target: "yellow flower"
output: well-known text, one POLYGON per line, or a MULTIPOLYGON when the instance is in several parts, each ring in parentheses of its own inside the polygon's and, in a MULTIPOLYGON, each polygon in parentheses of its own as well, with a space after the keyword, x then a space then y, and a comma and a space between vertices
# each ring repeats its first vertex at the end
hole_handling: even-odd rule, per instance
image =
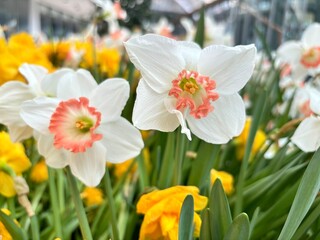
POLYGON ((30 177, 32 181, 37 183, 41 183, 48 180, 48 169, 46 164, 44 160, 41 160, 33 166, 32 171, 31 169, 30 177))
POLYGON ((109 77, 113 77, 114 76, 118 73, 119 69, 121 56, 120 55, 119 51, 116 49, 111 49, 103 48, 98 54, 98 63, 100 67, 101 73, 109 77))
MULTIPOLYGON (((237 153, 237 159, 242 159, 244 155, 246 145, 249 135, 252 120, 249 116, 249 118, 247 118, 244 129, 242 132, 239 136, 235 138, 235 142, 237 146, 236 155, 237 153)), ((258 129, 253 143, 251 153, 254 155, 262 148, 266 140, 266 135, 262 130, 258 129)))
MULTIPOLYGON (((142 196, 137 203, 137 213, 144 214, 144 219, 141 226, 139 240, 159 239, 174 240, 178 239, 178 226, 180 213, 183 202, 186 196, 190 194, 194 199, 194 208, 196 212, 205 208, 208 201, 207 197, 199 195, 199 190, 197 187, 189 186, 175 186, 164 190, 156 190, 142 196)), ((198 237, 200 232, 201 220, 198 214, 194 213, 194 226, 195 224, 194 236, 198 237)))
POLYGON ((86 206, 89 206, 98 205, 102 204, 103 200, 103 193, 101 190, 101 189, 93 187, 86 187, 81 194, 81 198, 83 199, 86 206))
POLYGON ((17 175, 21 175, 21 173, 27 170, 31 165, 31 164, 24 151, 23 145, 19 143, 12 143, 9 136, 7 132, 0 132, 0 180, 1 178, 0 185, 0 193, 6 197, 11 197, 15 195, 14 184, 12 177, 9 175, 8 170, 13 171, 17 175))
POLYGON ((230 195, 234 190, 234 185, 233 187, 234 181, 233 176, 230 174, 224 171, 218 171, 214 169, 212 169, 210 173, 211 183, 212 186, 216 180, 217 179, 219 178, 222 184, 224 190, 227 195, 230 195))
MULTIPOLYGON (((2 222, 0 220, 0 237, 3 237, 1 238, 0 239, 5 240, 12 240, 12 237, 2 222)), ((9 216, 11 214, 9 210, 7 209, 1 209, 2 212, 9 216)), ((18 226, 19 224, 15 219, 14 221, 18 226)))

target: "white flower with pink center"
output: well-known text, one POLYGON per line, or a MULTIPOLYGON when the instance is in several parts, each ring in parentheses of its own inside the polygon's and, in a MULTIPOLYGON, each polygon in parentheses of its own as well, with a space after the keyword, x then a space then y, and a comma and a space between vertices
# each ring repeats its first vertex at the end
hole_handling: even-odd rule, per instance
POLYGON ((285 63, 290 64, 292 71, 292 76, 294 80, 299 81, 303 81, 308 74, 313 75, 319 73, 320 69, 320 23, 314 23, 309 26, 306 29, 303 33, 300 41, 289 41, 282 44, 277 50, 277 54, 280 60, 285 63))
POLYGON ((191 132, 201 139, 211 143, 220 144, 228 142, 231 138, 240 134, 244 126, 245 120, 245 107, 243 101, 238 92, 244 86, 251 76, 254 68, 256 49, 253 45, 230 47, 215 45, 207 47, 202 50, 197 44, 191 42, 179 41, 152 34, 142 36, 131 39, 124 43, 130 59, 141 72, 142 76, 137 89, 137 97, 133 112, 133 122, 136 127, 144 130, 153 129, 171 133, 180 125, 183 133, 191 140, 191 132))
POLYGON ((302 151, 307 152, 312 152, 317 150, 320 146, 320 93, 317 89, 309 87, 307 90, 310 98, 309 102, 309 106, 311 114, 302 121, 296 130, 291 139, 293 143, 297 145, 302 151))
POLYGON ((85 184, 88 186, 94 186, 98 185, 105 172, 106 162, 119 163, 134 157, 138 155, 143 147, 143 143, 140 132, 120 115, 129 96, 129 85, 127 81, 119 78, 109 79, 98 85, 88 71, 84 70, 74 71, 70 69, 61 76, 57 88, 57 98, 43 97, 39 97, 33 100, 24 102, 22 106, 21 116, 27 124, 37 131, 36 138, 38 142, 38 152, 44 156, 48 165, 54 168, 62 168, 69 165, 73 174, 85 184))

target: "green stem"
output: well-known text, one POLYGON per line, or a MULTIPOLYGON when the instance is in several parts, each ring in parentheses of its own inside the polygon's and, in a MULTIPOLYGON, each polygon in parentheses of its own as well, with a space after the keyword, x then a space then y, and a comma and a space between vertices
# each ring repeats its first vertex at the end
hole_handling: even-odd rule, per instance
POLYGON ((49 183, 50 199, 53 211, 53 214, 54 228, 57 235, 57 236, 62 238, 63 236, 61 222, 60 213, 60 209, 58 203, 58 198, 56 186, 55 181, 55 176, 53 171, 55 170, 48 168, 49 178, 49 183))
POLYGON ((266 95, 266 91, 263 91, 263 93, 259 99, 253 115, 253 119, 251 125, 248 139, 246 143, 245 154, 243 158, 242 162, 238 179, 238 182, 236 187, 237 195, 234 211, 234 216, 236 216, 240 214, 242 210, 243 206, 243 197, 244 185, 247 173, 252 146, 255 138, 256 133, 258 129, 258 126, 261 120, 264 110, 265 103, 267 94, 266 95))
POLYGON ((175 162, 176 162, 175 177, 174 181, 175 185, 179 185, 182 184, 182 180, 183 164, 184 156, 185 140, 185 136, 183 136, 181 132, 178 132, 177 134, 176 143, 175 162))
POLYGON ((80 195, 79 189, 78 189, 75 177, 73 176, 69 167, 67 167, 66 170, 67 174, 67 178, 69 185, 71 193, 72 198, 74 203, 77 215, 79 222, 82 235, 84 240, 93 240, 89 225, 85 211, 80 195))
POLYGON ((15 218, 16 214, 15 201, 14 202, 15 198, 13 197, 11 197, 7 199, 8 208, 11 213, 12 218, 15 218))
POLYGON ((145 164, 143 155, 143 151, 137 158, 139 172, 140 178, 139 176, 141 189, 143 192, 145 188, 146 189, 147 186, 151 186, 150 185, 149 181, 145 164))
POLYGON ((32 239, 35 240, 40 240, 39 229, 38 220, 35 214, 34 216, 33 216, 29 219, 31 219, 31 223, 32 239))
POLYGON ((111 221, 113 237, 114 240, 119 240, 119 233, 117 225, 116 209, 113 197, 113 193, 112 188, 110 176, 108 168, 106 168, 106 173, 104 177, 105 188, 109 205, 109 207, 111 214, 111 221))

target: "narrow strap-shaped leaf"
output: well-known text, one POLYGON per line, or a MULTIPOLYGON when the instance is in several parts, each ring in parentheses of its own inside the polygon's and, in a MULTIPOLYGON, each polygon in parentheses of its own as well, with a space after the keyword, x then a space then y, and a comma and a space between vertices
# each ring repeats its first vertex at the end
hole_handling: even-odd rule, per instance
POLYGON ((217 179, 214 184, 211 191, 209 203, 210 211, 210 217, 211 233, 212 239, 218 240, 223 239, 223 238, 232 222, 232 218, 228 201, 221 183, 220 179, 217 179))
POLYGON ((11 218, 1 211, 0 212, 0 222, 2 222, 5 227, 12 237, 12 239, 17 240, 27 240, 27 237, 25 232, 18 226, 17 225, 11 218))
POLYGON ((200 234, 200 240, 209 240, 211 239, 210 220, 210 208, 209 210, 208 208, 204 210, 202 216, 202 220, 200 234))
POLYGON ((196 34, 195 37, 194 41, 198 44, 199 44, 201 48, 204 46, 205 32, 205 12, 203 7, 200 12, 200 17, 198 21, 196 34))
POLYGON ((187 195, 187 197, 185 198, 181 209, 179 221, 179 240, 190 240, 193 238, 194 226, 193 228, 194 210, 194 201, 192 195, 187 195))
POLYGON ((278 239, 279 240, 284 240, 291 239, 297 229, 310 208, 319 190, 320 186, 320 150, 319 148, 313 156, 303 176, 300 184, 296 194, 291 208, 287 219, 278 239))
POLYGON ((242 213, 239 215, 233 220, 232 224, 228 230, 228 231, 223 239, 224 240, 247 240, 249 239, 250 225, 249 220, 247 214, 243 213, 242 213))

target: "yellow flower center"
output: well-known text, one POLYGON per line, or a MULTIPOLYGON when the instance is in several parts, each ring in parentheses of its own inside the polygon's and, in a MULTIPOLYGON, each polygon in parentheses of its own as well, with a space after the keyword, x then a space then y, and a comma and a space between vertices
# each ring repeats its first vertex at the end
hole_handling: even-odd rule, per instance
POLYGON ((90 119, 86 117, 83 117, 79 119, 75 122, 75 127, 80 130, 80 131, 85 133, 86 132, 90 131, 90 130, 93 125, 93 121, 90 119))

